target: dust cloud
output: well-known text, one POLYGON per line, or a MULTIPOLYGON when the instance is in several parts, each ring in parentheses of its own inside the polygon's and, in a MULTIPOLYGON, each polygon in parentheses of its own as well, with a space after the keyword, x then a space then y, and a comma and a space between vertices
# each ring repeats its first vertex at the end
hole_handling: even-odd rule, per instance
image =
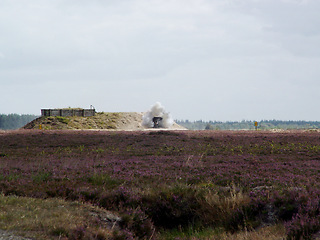
POLYGON ((160 102, 158 102, 154 105, 152 106, 150 110, 149 110, 143 115, 142 120, 142 125, 147 128, 151 128, 156 127, 155 124, 154 118, 158 118, 162 119, 158 122, 158 127, 163 128, 170 128, 173 124, 174 122, 169 113, 170 112, 166 112, 164 107, 162 106, 160 102))

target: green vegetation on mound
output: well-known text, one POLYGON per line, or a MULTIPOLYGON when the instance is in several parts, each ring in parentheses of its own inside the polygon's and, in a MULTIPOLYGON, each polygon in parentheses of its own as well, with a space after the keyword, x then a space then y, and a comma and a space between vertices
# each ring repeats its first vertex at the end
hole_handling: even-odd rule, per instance
POLYGON ((56 116, 40 117, 29 123, 23 129, 34 129, 55 130, 78 129, 115 129, 119 128, 119 122, 126 123, 126 117, 124 113, 109 113, 99 112, 95 116, 85 117, 74 116, 66 117, 56 116))

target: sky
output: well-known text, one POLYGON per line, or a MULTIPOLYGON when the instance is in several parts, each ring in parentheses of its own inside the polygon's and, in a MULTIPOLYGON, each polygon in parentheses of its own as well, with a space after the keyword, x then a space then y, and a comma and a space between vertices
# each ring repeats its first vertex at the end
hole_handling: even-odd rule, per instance
POLYGON ((144 112, 157 102, 161 103, 174 119, 185 120, 237 121, 248 120, 320 120, 320 113, 318 105, 320 98, 320 0, 110 0, 55 0, 51 1, 35 0, 0 0, 0 113, 34 114, 39 115, 42 108, 57 108, 74 107, 89 108, 92 104, 98 112, 144 112))

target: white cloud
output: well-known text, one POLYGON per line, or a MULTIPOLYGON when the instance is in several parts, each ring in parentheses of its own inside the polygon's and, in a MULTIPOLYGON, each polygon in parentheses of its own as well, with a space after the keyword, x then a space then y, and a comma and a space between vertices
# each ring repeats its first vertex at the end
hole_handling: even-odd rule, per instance
MULTIPOLYGON (((292 104, 315 104, 309 100, 311 96, 320 101, 314 90, 319 89, 320 25, 318 15, 320 4, 317 0, 240 0, 220 1, 198 0, 194 1, 172 0, 168 1, 152 0, 94 1, 74 0, 45 1, 37 0, 6 0, 0 2, 0 64, 0 81, 2 88, 7 91, 7 98, 15 107, 17 112, 24 112, 26 108, 22 103, 30 105, 36 104, 33 98, 43 99, 42 89, 50 87, 50 98, 43 100, 46 105, 71 105, 92 104, 101 110, 143 111, 156 101, 160 101, 171 109, 173 117, 193 119, 226 119, 259 118, 296 117, 292 111, 292 104), (66 91, 56 95, 61 86, 73 88, 75 93, 68 95, 66 91), (26 91, 32 92, 32 98, 24 97, 26 91), (195 106, 187 109, 183 105, 195 106), (261 105, 264 111, 256 107, 261 105)), ((320 116, 317 112, 309 114, 310 108, 301 108, 300 115, 316 118, 320 116)), ((6 110, 1 106, 0 112, 6 110)))

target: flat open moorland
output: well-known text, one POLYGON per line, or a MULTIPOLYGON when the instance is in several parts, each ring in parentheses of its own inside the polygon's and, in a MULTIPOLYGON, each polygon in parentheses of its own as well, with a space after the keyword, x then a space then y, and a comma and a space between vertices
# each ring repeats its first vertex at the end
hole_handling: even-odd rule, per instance
MULTIPOLYGON (((0 131, 0 220, 0 229, 13 231, 26 236, 41 239, 189 239, 282 239, 317 238, 320 230, 320 133, 316 131, 141 131, 134 132, 118 131, 64 131, 17 130, 17 131, 0 131), (49 222, 46 227, 30 223, 39 216, 41 211, 27 211, 33 205, 48 209, 56 207, 53 200, 64 206, 70 206, 70 212, 77 215, 69 220, 72 224, 57 224, 62 219, 49 222), (25 204, 24 210, 19 217, 10 215, 9 209, 13 211, 20 200, 25 204), (18 225, 12 223, 29 217, 31 221, 18 225), (42 204, 30 204, 35 200, 45 202, 42 204), (83 211, 72 211, 75 206, 83 211), (85 219, 75 212, 82 213, 85 219), (108 219, 101 217, 108 215, 108 219)), ((60 216, 60 210, 51 215, 60 216)))

